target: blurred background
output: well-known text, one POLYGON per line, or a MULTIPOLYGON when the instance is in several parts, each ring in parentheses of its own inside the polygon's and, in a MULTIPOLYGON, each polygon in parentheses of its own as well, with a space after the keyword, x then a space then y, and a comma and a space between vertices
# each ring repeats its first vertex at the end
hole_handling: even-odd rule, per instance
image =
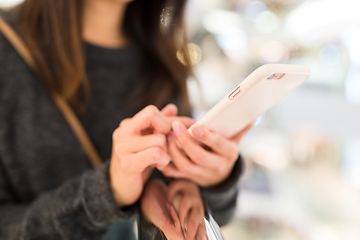
MULTIPOLYGON (((228 240, 242 239, 251 240, 360 240, 360 13, 360 0, 189 0, 187 12, 187 22, 189 30, 191 56, 196 68, 197 80, 191 78, 188 84, 195 118, 199 118, 237 85, 251 72, 261 65, 268 63, 287 63, 308 65, 312 69, 312 74, 308 81, 290 94, 256 121, 256 125, 242 141, 240 149, 246 161, 246 170, 241 185, 241 191, 235 217, 223 230, 228 240)), ((21 2, 21 0, 0 0, 0 7, 8 7, 21 2)))
POLYGON ((312 69, 312 74, 308 81, 286 97, 269 111, 258 119, 254 128, 246 135, 241 144, 241 151, 246 160, 246 168, 245 175, 241 183, 241 190, 236 215, 231 224, 223 228, 227 239, 268 240, 360 240, 360 13, 360 0, 190 0, 188 8, 188 18, 189 32, 198 81, 190 80, 189 84, 195 116, 199 117, 222 98, 244 79, 247 75, 262 64, 271 63, 287 63, 308 65, 312 69))

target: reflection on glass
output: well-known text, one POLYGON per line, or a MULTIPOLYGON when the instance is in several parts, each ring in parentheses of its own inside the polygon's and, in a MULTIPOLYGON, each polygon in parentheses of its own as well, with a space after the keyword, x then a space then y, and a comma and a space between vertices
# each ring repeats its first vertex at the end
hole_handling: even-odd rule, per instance
POLYGON ((196 184, 185 180, 174 180, 167 185, 162 180, 156 179, 149 182, 145 188, 141 201, 141 213, 143 225, 149 225, 148 229, 145 227, 140 235, 140 237, 152 234, 151 239, 167 239, 171 240, 194 239, 198 239, 221 240, 225 239, 218 225, 208 211, 204 206, 199 189, 196 184), (161 231, 151 231, 151 227, 150 222, 154 225, 161 231))
POLYGON ((219 226, 208 211, 206 211, 206 214, 204 218, 206 229, 207 238, 210 240, 225 240, 224 234, 222 232, 219 226))

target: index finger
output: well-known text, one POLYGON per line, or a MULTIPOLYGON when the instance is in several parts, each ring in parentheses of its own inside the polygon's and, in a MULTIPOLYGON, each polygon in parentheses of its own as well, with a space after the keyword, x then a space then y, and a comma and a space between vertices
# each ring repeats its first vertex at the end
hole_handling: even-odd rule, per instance
POLYGON ((170 116, 166 118, 171 122, 169 123, 171 123, 175 121, 179 121, 180 122, 184 125, 185 125, 186 128, 188 128, 193 125, 196 121, 193 119, 189 117, 185 116, 170 116))
POLYGON ((152 128, 158 133, 167 134, 170 132, 171 128, 170 122, 167 119, 159 110, 158 108, 152 105, 149 105, 135 115, 132 119, 133 121, 128 126, 132 132, 140 134, 141 132, 142 131, 147 129, 152 128))

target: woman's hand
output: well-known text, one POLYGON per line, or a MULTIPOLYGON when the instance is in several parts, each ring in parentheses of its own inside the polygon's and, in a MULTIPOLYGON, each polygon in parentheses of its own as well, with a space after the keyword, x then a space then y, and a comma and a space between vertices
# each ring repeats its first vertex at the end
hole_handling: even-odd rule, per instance
POLYGON ((178 121, 185 125, 186 128, 188 128, 196 122, 194 119, 184 116, 177 116, 178 112, 176 105, 169 103, 171 104, 169 104, 161 110, 161 112, 168 120, 171 123, 175 121, 178 121))
POLYGON ((179 240, 183 240, 185 239, 177 212, 167 198, 167 187, 163 181, 158 179, 156 179, 151 181, 147 184, 141 199, 141 207, 142 215, 145 221, 150 222, 156 226, 165 234, 166 238, 170 240, 174 239, 179 240))
POLYGON ((239 154, 237 148, 239 142, 245 133, 249 130, 252 125, 252 123, 233 137, 234 138, 228 139, 215 132, 210 131, 202 126, 198 126, 191 130, 193 137, 190 135, 186 127, 181 123, 177 121, 172 123, 173 134, 172 132, 168 137, 168 151, 174 164, 175 165, 169 164, 166 168, 162 170, 163 174, 168 177, 181 178, 188 179, 204 187, 208 187, 217 185, 225 180, 231 172, 239 154), (194 139, 195 138, 199 142, 205 146, 205 147, 200 146, 194 139))
POLYGON ((145 221, 150 222, 157 226, 169 240, 176 239, 182 240, 186 239, 195 240, 201 240, 206 239, 206 229, 204 219, 204 214, 205 214, 203 202, 198 188, 194 183, 184 180, 174 180, 167 187, 162 180, 156 179, 147 184, 141 199, 141 211, 145 221))
POLYGON ((181 226, 182 226, 183 232, 186 239, 192 239, 201 240, 206 239, 206 229, 204 220, 205 212, 203 203, 200 192, 198 188, 194 183, 184 180, 174 180, 169 184, 167 194, 168 201, 172 203, 178 214, 181 226))
POLYGON ((122 207, 130 205, 136 202, 142 194, 144 184, 155 167, 162 171, 168 164, 171 158, 168 154, 166 136, 170 132, 171 128, 170 122, 155 106, 147 106, 132 118, 123 120, 113 134, 113 146, 109 173, 110 175, 110 182, 113 196, 118 206, 122 207))

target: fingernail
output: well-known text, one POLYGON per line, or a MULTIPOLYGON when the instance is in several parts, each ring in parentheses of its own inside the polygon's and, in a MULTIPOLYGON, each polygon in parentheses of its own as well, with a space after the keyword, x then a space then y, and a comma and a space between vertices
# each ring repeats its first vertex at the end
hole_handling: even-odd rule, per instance
POLYGON ((198 137, 202 137, 204 134, 204 130, 199 126, 196 127, 192 129, 192 133, 196 135, 198 137))
POLYGON ((175 120, 172 124, 172 128, 175 134, 177 135, 181 133, 181 129, 180 122, 176 121, 175 120))
POLYGON ((173 133, 169 133, 167 136, 167 141, 170 142, 173 138, 174 140, 174 134, 173 133))

